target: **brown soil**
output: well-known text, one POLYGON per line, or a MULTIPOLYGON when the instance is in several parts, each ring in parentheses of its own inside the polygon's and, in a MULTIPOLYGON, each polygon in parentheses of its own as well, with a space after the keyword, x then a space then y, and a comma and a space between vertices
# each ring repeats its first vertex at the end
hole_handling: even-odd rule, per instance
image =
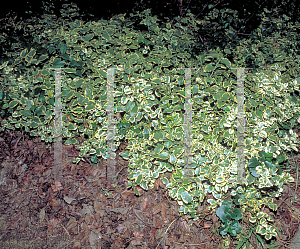
MULTIPOLYGON (((127 168, 128 162, 119 157, 119 153, 126 148, 126 142, 117 150, 116 169, 119 173, 115 187, 105 180, 106 168, 105 160, 100 161, 97 166, 92 166, 90 162, 81 162, 77 165, 72 162, 80 151, 74 146, 63 146, 63 178, 60 183, 53 180, 51 172, 54 163, 53 144, 47 149, 47 145, 38 138, 32 138, 25 134, 15 131, 0 132, 0 172, 1 176, 0 195, 0 248, 56 248, 116 248, 161 248, 165 249, 200 248, 223 248, 223 240, 218 231, 220 224, 218 217, 209 211, 207 205, 199 205, 198 209, 201 214, 201 219, 197 221, 188 220, 185 215, 179 216, 177 202, 171 199, 163 188, 163 183, 158 180, 154 189, 146 191, 139 189, 140 196, 135 196, 133 189, 127 189, 127 168)), ((272 248, 288 248, 290 241, 299 229, 300 187, 295 192, 296 182, 285 186, 283 194, 277 201, 278 211, 272 213, 267 207, 263 211, 273 214, 275 225, 280 233, 280 238, 274 239, 279 246, 272 248), (292 201, 294 195, 299 198, 292 201)), ((292 167, 287 169, 296 180, 295 164, 299 165, 299 158, 295 158, 291 163, 292 167)), ((251 248, 263 248, 257 243, 256 236, 252 235, 249 241, 251 248)), ((230 238, 229 248, 236 248, 238 243, 230 238)), ((250 223, 243 221, 243 228, 247 227, 250 223)))

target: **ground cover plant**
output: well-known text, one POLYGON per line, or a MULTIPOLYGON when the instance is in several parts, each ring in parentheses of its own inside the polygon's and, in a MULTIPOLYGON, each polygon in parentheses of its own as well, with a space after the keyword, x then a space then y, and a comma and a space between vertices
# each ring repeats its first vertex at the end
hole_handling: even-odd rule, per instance
MULTIPOLYGON (((36 45, 25 48, 14 43, 14 51, 6 53, 10 59, 1 63, 2 79, 0 96, 3 117, 9 115, 9 119, 2 122, 3 129, 21 129, 33 136, 39 136, 46 142, 51 142, 54 134, 54 115, 55 97, 54 72, 46 69, 50 67, 68 67, 62 70, 62 108, 69 111, 63 114, 63 136, 65 145, 80 144, 76 138, 81 133, 87 138, 80 147, 81 151, 78 157, 73 160, 78 163, 88 157, 94 165, 101 157, 106 159, 107 134, 107 68, 116 67, 114 78, 115 88, 115 111, 121 115, 116 121, 115 138, 117 148, 125 139, 128 143, 127 150, 119 155, 128 160, 128 188, 133 188, 138 195, 138 186, 145 190, 153 188, 158 178, 164 183, 170 197, 177 201, 180 206, 179 212, 198 220, 197 206, 206 200, 224 224, 220 231, 222 235, 236 236, 242 231, 239 222, 241 215, 248 216, 250 222, 255 224, 255 232, 268 240, 278 234, 272 224, 273 218, 260 210, 266 206, 276 212, 275 197, 279 197, 283 189, 283 184, 294 180, 289 173, 283 171, 282 166, 290 151, 297 151, 298 139, 293 129, 299 124, 299 56, 294 52, 295 38, 288 39, 287 35, 292 36, 295 27, 288 23, 288 18, 277 20, 276 25, 290 27, 291 32, 271 37, 263 36, 260 28, 251 39, 241 41, 239 45, 224 50, 216 49, 209 54, 195 54, 194 45, 195 41, 190 28, 199 29, 200 22, 195 20, 192 14, 176 23, 166 23, 165 27, 159 28, 156 17, 152 17, 149 9, 127 21, 122 14, 108 21, 89 22, 60 20, 56 23, 50 15, 39 21, 39 25, 26 27, 37 33, 34 37, 36 45), (243 185, 237 184, 236 141, 236 74, 233 68, 247 67, 250 61, 254 63, 254 71, 245 71, 245 111, 247 127, 245 131, 245 175, 247 182, 243 185), (194 116, 192 126, 192 176, 186 177, 183 172, 185 164, 184 140, 185 72, 184 68, 198 68, 192 71, 191 90, 194 116), (146 27, 146 31, 135 31, 129 26, 136 20, 146 27), (205 199, 210 192, 214 198, 205 199), (231 203, 227 198, 233 198, 235 207, 231 203)), ((265 16, 264 28, 270 24, 270 20, 265 16)))

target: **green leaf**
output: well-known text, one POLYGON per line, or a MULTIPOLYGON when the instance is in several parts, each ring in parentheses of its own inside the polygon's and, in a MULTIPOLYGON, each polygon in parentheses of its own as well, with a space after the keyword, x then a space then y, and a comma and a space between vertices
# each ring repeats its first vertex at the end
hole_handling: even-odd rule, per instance
MULTIPOLYGON (((231 66, 231 64, 229 60, 225 58, 221 60, 222 65, 223 64, 228 68, 232 67, 231 66)), ((223 66, 222 68, 224 68, 223 66)))
POLYGON ((162 181, 164 185, 168 185, 169 181, 168 178, 164 178, 162 181))
POLYGON ((128 101, 125 107, 126 112, 130 112, 135 106, 135 102, 128 101))
POLYGON ((229 230, 229 226, 228 228, 227 226, 219 229, 219 233, 222 235, 226 235, 229 230))
POLYGON ((124 105, 128 102, 130 98, 128 97, 121 97, 121 104, 124 105))
POLYGON ((200 157, 197 161, 197 162, 200 166, 204 161, 205 163, 206 158, 204 157, 200 157))
POLYGON ((158 154, 164 149, 164 145, 162 144, 158 144, 155 148, 153 152, 156 154, 158 154))
POLYGON ((283 156, 278 157, 276 159, 276 163, 280 164, 285 161, 285 157, 283 156))
POLYGON ((129 158, 129 151, 126 151, 119 154, 123 157, 121 158, 124 158, 126 160, 130 159, 129 158))
POLYGON ((259 151, 259 153, 257 154, 259 154, 261 158, 259 158, 263 161, 271 161, 273 158, 273 153, 267 153, 263 151, 259 151))
POLYGON ((61 44, 61 45, 57 47, 60 49, 60 53, 63 54, 65 54, 67 49, 67 48, 66 44, 61 44))
POLYGON ((170 108, 166 108, 163 112, 164 113, 173 113, 173 109, 171 106, 170 108))
POLYGON ((251 106, 256 107, 257 107, 258 103, 253 99, 250 98, 249 101, 251 105, 251 106))
POLYGON ((124 90, 125 94, 132 94, 133 92, 130 88, 129 86, 125 86, 124 90))
POLYGON ((30 123, 30 127, 34 129, 38 127, 39 125, 40 124, 34 121, 33 121, 30 123))
POLYGON ((241 240, 235 249, 240 249, 243 245, 245 242, 245 240, 242 241, 241 240))
POLYGON ((66 69, 63 71, 67 73, 71 73, 75 74, 76 72, 76 68, 72 68, 68 69, 66 69))
POLYGON ((178 157, 182 154, 184 149, 180 147, 175 147, 173 151, 173 154, 177 157, 178 157))
POLYGON ((78 144, 79 143, 77 139, 73 138, 66 140, 65 145, 78 144))
POLYGON ((225 177, 220 175, 219 174, 216 178, 216 183, 221 183, 225 181, 225 177))
POLYGON ((271 203, 267 203, 268 207, 274 211, 278 210, 277 209, 277 204, 271 203))
POLYGON ((176 96, 176 98, 175 96, 172 100, 172 104, 174 104, 180 101, 180 98, 176 96))
POLYGON ((91 161, 93 164, 97 164, 98 162, 97 157, 98 156, 95 155, 91 156, 91 161))
POLYGON ((95 109, 96 107, 94 102, 90 101, 89 103, 88 101, 88 104, 85 108, 86 111, 90 111, 95 109))
POLYGON ((36 53, 36 50, 32 48, 31 49, 27 56, 32 57, 34 57, 36 53))
POLYGON ((169 162, 172 164, 175 164, 177 159, 174 154, 170 154, 169 162))
POLYGON ((16 100, 12 100, 9 104, 9 107, 12 108, 16 107, 19 103, 20 102, 16 100))
POLYGON ((192 91, 193 95, 194 94, 198 93, 199 89, 198 83, 197 85, 193 86, 192 91))
POLYGON ((232 208, 232 202, 229 200, 225 200, 222 202, 222 206, 226 206, 230 208, 232 208))
POLYGON ((226 88, 231 86, 232 84, 232 82, 228 80, 224 79, 223 80, 223 86, 226 88))
POLYGON ((107 74, 104 70, 100 69, 99 68, 99 72, 105 79, 107 76, 107 74))
POLYGON ((260 163, 257 158, 251 158, 248 163, 248 167, 250 168, 254 168, 259 165, 260 165, 260 163))
POLYGON ((20 53, 20 57, 25 58, 28 52, 27 48, 25 49, 20 53))
POLYGON ((241 211, 238 209, 236 208, 232 210, 231 214, 231 218, 235 220, 240 220, 242 217, 241 211))
POLYGON ((192 202, 193 199, 191 195, 186 191, 185 191, 181 193, 181 197, 183 201, 183 202, 187 204, 192 202))
POLYGON ((24 116, 30 117, 32 114, 31 110, 21 110, 20 113, 24 116))
POLYGON ((162 153, 156 156, 153 157, 158 158, 164 160, 169 158, 169 153, 167 152, 162 152, 162 153))
POLYGON ((263 119, 263 113, 259 110, 257 109, 255 112, 256 116, 257 116, 261 119, 263 119))
POLYGON ((211 63, 211 64, 206 65, 204 69, 204 72, 210 72, 214 71, 216 67, 211 63))
POLYGON ((218 108, 222 108, 226 103, 221 101, 217 101, 217 106, 218 108))
POLYGON ((266 161, 264 162, 268 169, 274 169, 276 167, 273 163, 269 161, 266 161))
POLYGON ((242 229, 239 223, 238 223, 236 220, 232 222, 230 226, 230 233, 232 236, 236 236, 242 229))
POLYGON ((165 137, 163 131, 159 130, 160 131, 154 131, 154 137, 153 135, 154 140, 159 141, 163 141, 163 140, 165 137))
POLYGON ((169 140, 166 140, 165 143, 165 147, 169 149, 173 144, 173 142, 169 140))
POLYGON ((257 178, 258 177, 261 175, 257 174, 257 172, 255 168, 249 168, 249 170, 252 176, 257 178))
POLYGON ((42 55, 41 55, 38 60, 41 61, 43 61, 48 58, 48 55, 46 54, 42 55))
POLYGON ((143 130, 144 137, 147 139, 148 139, 151 131, 149 127, 147 126, 145 126, 143 130))
POLYGON ((108 33, 107 32, 103 32, 102 35, 106 40, 110 40, 110 37, 108 33))
POLYGON ((140 184, 141 188, 142 188, 147 191, 148 189, 148 187, 145 181, 142 181, 140 184))
POLYGON ((216 214, 222 221, 224 224, 227 221, 231 220, 230 210, 232 206, 232 203, 228 200, 224 200, 226 201, 223 201, 222 205, 217 209, 216 214))
POLYGON ((140 174, 134 179, 136 179, 136 183, 139 184, 141 183, 143 176, 144 175, 140 174))
POLYGON ((94 36, 94 34, 88 34, 82 38, 84 39, 82 40, 86 41, 90 41, 94 36))
POLYGON ((225 94, 224 92, 219 100, 220 101, 225 102, 229 100, 230 98, 230 94, 227 92, 225 92, 225 94))
POLYGON ((68 130, 76 130, 75 126, 73 124, 69 124, 68 126, 68 130))
POLYGON ((265 248, 264 243, 261 237, 257 234, 256 233, 256 237, 261 244, 263 248, 265 248))
POLYGON ((85 105, 87 100, 84 96, 80 94, 79 97, 77 94, 78 100, 78 105, 83 106, 85 105))
POLYGON ((66 61, 62 61, 58 58, 55 58, 53 63, 53 67, 55 68, 59 68, 64 66, 65 62, 66 61))
MULTIPOLYGON (((143 113, 142 112, 138 112, 136 118, 137 121, 140 121, 143 117, 143 113)), ((117 111, 118 111, 118 110, 117 109, 117 111)))
POLYGON ((12 113, 12 117, 15 118, 19 117, 20 115, 21 114, 17 112, 13 112, 15 113, 12 113))

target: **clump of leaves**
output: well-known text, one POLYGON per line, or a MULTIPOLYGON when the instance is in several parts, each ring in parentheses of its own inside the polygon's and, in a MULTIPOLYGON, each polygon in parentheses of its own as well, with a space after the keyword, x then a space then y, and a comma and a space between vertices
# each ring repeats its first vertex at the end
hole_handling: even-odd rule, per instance
POLYGON ((224 200, 226 201, 223 201, 221 206, 217 209, 216 213, 223 223, 221 229, 220 227, 219 231, 221 235, 225 235, 229 232, 231 236, 236 236, 242 229, 238 221, 242 218, 242 215, 240 210, 236 208, 232 208, 232 202, 228 200, 224 200))

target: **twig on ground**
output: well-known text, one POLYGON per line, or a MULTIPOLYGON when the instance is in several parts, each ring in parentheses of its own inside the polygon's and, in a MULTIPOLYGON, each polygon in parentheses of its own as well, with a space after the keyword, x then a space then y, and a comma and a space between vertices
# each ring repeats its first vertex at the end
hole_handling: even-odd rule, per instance
MULTIPOLYGON (((179 218, 181 217, 177 217, 176 219, 171 222, 164 234, 165 235, 168 231, 172 224, 179 218)), ((164 238, 162 238, 156 247, 156 249, 157 249, 160 244, 164 238)))

